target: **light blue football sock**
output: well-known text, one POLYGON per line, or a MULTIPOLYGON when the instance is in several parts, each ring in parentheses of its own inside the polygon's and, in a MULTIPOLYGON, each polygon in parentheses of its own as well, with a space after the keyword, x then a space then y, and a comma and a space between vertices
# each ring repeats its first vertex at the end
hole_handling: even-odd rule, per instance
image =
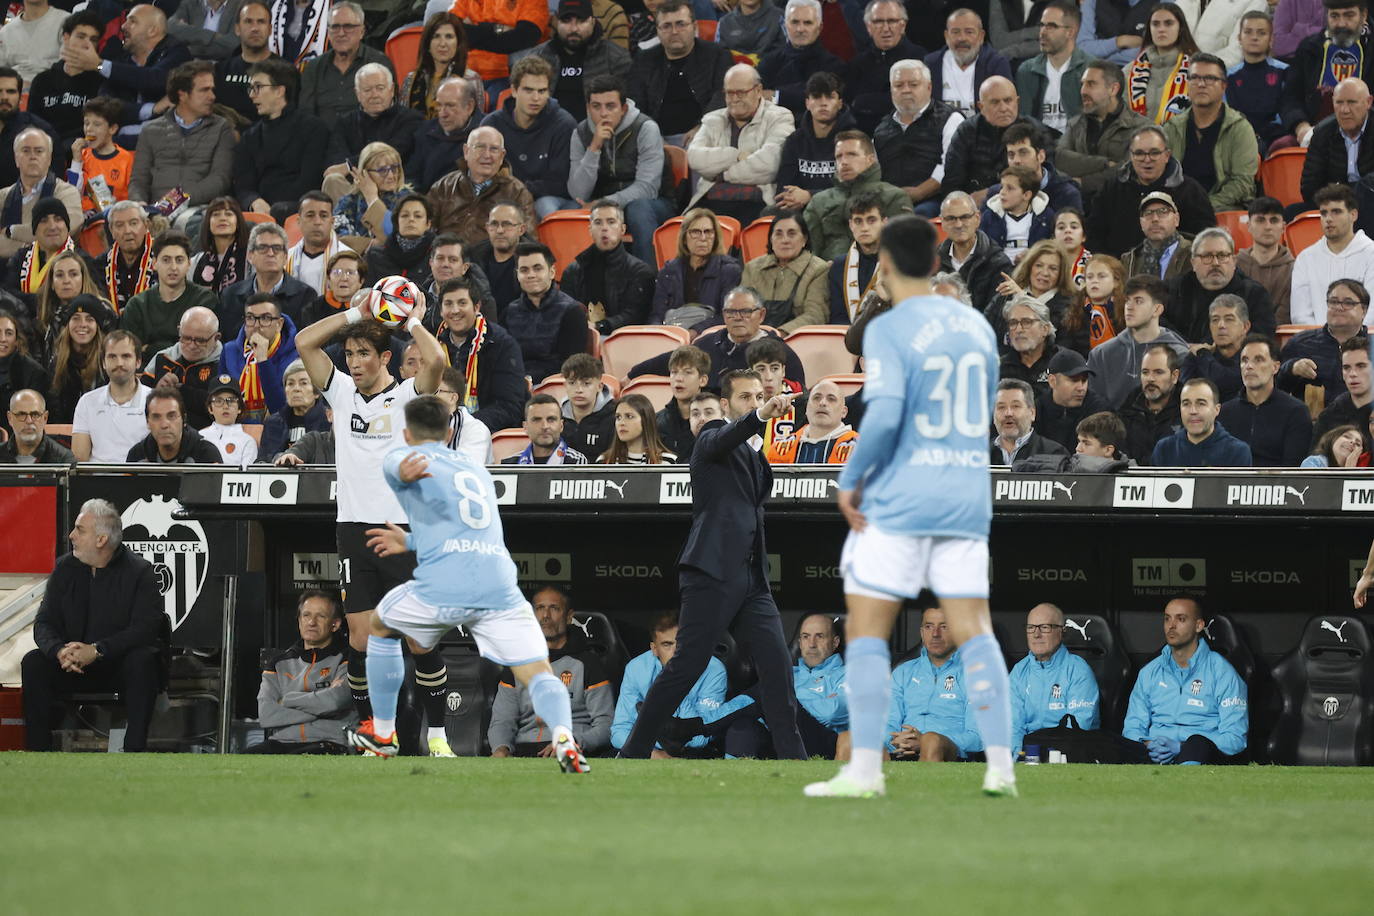
POLYGON ((884 730, 889 708, 891 685, 889 646, 886 641, 875 637, 858 637, 849 642, 845 655, 846 692, 848 701, 852 747, 857 750, 881 751, 884 746, 884 730))
POLYGON ((1000 750, 1011 746, 1011 715, 1009 693, 1009 680, 1000 648, 995 637, 990 634, 981 634, 964 643, 960 648, 968 699, 973 706, 975 720, 988 753, 989 765, 993 764, 993 749, 1000 750))
POLYGON ((369 636, 367 650, 368 690, 374 716, 374 728, 380 737, 387 737, 394 731, 398 697, 405 675, 405 666, 400 639, 386 637, 369 636))
POLYGON ((562 727, 571 731, 572 723, 571 703, 568 689, 559 678, 548 672, 541 672, 531 679, 528 688, 535 714, 553 730, 562 727))

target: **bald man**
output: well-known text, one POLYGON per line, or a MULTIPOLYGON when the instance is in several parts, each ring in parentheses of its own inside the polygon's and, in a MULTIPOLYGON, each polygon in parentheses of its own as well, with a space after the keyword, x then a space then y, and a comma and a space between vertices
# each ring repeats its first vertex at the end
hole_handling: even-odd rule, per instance
POLYGON ((8 407, 7 420, 11 433, 7 441, 0 445, 0 464, 72 464, 76 460, 72 452, 45 434, 44 428, 48 420, 48 412, 43 395, 31 389, 22 389, 12 394, 8 407))
POLYGON ((688 160, 692 170, 699 176, 690 207, 706 206, 718 215, 730 215, 746 225, 774 202, 775 182, 781 160, 782 145, 795 128, 793 113, 768 99, 758 71, 746 64, 738 64, 727 70, 724 80, 725 107, 706 114, 688 148, 688 160))
POLYGON ((968 192, 980 207, 984 201, 989 187, 999 182, 1001 170, 1007 166, 1005 145, 1002 138, 1005 131, 1014 123, 1027 124, 1045 134, 1046 128, 1037 120, 1019 115, 1019 97, 1015 86, 1009 78, 993 76, 982 82, 978 97, 978 113, 966 119, 955 131, 945 158, 945 173, 942 187, 945 192, 960 190, 968 192))
POLYGON ((1057 726, 1065 715, 1073 715, 1082 729, 1093 730, 1100 726, 1098 685, 1090 668, 1082 658, 1069 652, 1062 644, 1065 616, 1061 609, 1051 603, 1041 603, 1030 610, 1026 624, 1028 654, 1014 666, 1010 674, 1012 706, 1013 747, 1019 747, 1026 733, 1057 726))
POLYGON ((1366 131, 1372 101, 1370 89, 1362 79, 1351 78, 1339 82, 1332 97, 1335 117, 1322 120, 1311 132, 1311 139, 1303 168, 1300 185, 1303 201, 1290 210, 1299 211, 1317 209, 1314 196, 1321 188, 1333 183, 1359 184, 1359 177, 1374 170, 1374 131, 1366 131), (1349 155, 1348 141, 1355 144, 1353 163, 1349 155))
POLYGON ((858 440, 858 434, 844 421, 848 413, 844 396, 837 383, 823 379, 811 388, 805 408, 807 423, 790 436, 775 440, 769 445, 766 457, 773 464, 842 464, 847 460, 858 440))
POLYGON ((140 381, 150 387, 166 386, 180 389, 186 405, 187 423, 199 430, 212 422, 206 404, 210 385, 214 383, 218 375, 218 366, 223 347, 220 339, 218 318, 215 312, 203 306, 193 306, 184 312, 178 321, 178 339, 176 343, 153 354, 144 368, 140 381))
POLYGON ((95 71, 107 79, 105 93, 123 100, 124 108, 120 138, 136 137, 143 122, 163 113, 172 105, 166 98, 166 81, 171 70, 190 59, 188 48, 168 37, 166 15, 154 5, 140 4, 132 8, 120 29, 123 45, 119 54, 108 60, 103 59, 93 45, 82 43, 69 43, 62 48, 61 59, 73 73, 95 71))

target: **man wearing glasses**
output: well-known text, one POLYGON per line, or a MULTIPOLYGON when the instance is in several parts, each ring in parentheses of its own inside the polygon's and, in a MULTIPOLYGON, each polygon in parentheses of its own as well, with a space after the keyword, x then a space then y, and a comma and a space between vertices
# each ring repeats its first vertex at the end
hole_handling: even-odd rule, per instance
POLYGON ((177 343, 154 354, 145 366, 140 381, 147 387, 166 386, 180 389, 187 404, 187 420, 195 429, 203 428, 211 422, 206 402, 210 385, 219 373, 219 362, 223 347, 220 339, 218 318, 212 308, 199 306, 186 309, 178 322, 177 343))
POLYGON ((909 16, 903 4, 897 0, 870 0, 863 12, 863 21, 872 46, 865 49, 850 62, 845 96, 860 129, 872 136, 880 120, 893 110, 889 81, 892 66, 900 61, 920 60, 926 56, 927 50, 907 39, 906 30, 909 16))
POLYGON ((943 229, 947 237, 939 247, 940 271, 957 272, 964 280, 968 287, 973 307, 982 313, 991 302, 1004 273, 1010 274, 1013 266, 1004 251, 979 229, 980 213, 971 196, 965 192, 957 191, 948 195, 941 204, 940 217, 943 229))
POLYGON ((138 336, 144 343, 142 359, 149 360, 161 351, 174 345, 179 337, 178 327, 182 316, 188 309, 195 307, 216 308, 217 300, 213 291, 188 282, 191 248, 190 239, 178 232, 168 230, 154 241, 152 249, 154 269, 159 282, 143 292, 131 297, 120 319, 120 326, 138 336))
POLYGON ((1127 159, 1130 139, 1135 131, 1152 122, 1123 105, 1121 97, 1124 80, 1120 67, 1106 60, 1094 60, 1084 68, 1079 86, 1081 113, 1070 117, 1056 150, 1055 165, 1061 171, 1080 182, 1085 198, 1095 195, 1114 180, 1120 167, 1127 159))
POLYGON ((367 63, 357 71, 354 82, 357 107, 334 121, 327 161, 331 163, 325 174, 347 173, 349 159, 360 163, 362 150, 371 142, 383 142, 393 147, 404 162, 412 155, 416 133, 423 121, 422 112, 397 102, 396 83, 389 68, 377 63, 367 63))
MULTIPOLYGON (((1358 373, 1347 373, 1345 353, 1352 352, 1368 361, 1368 335, 1363 323, 1370 304, 1370 296, 1363 284, 1352 280, 1337 280, 1329 286, 1326 301, 1325 323, 1320 327, 1301 332, 1289 340, 1283 348, 1278 382, 1286 391, 1303 397, 1307 384, 1314 384, 1325 388, 1325 405, 1331 406, 1338 398, 1349 393, 1346 378, 1358 378, 1358 373)), ((1368 373, 1359 381, 1361 395, 1368 394, 1368 373)))
POLYGON ((296 322, 301 321, 305 309, 317 297, 314 290, 287 273, 288 240, 285 231, 278 225, 271 223, 260 223, 255 225, 249 236, 247 259, 250 268, 249 276, 225 289, 221 295, 218 310, 222 333, 226 338, 236 335, 244 324, 246 303, 256 294, 271 294, 280 310, 296 322))
POLYGON ((1214 211, 1205 188, 1186 172, 1182 163, 1171 155, 1167 137, 1162 126, 1147 124, 1134 131, 1129 142, 1129 166, 1117 169, 1090 207, 1087 219, 1088 248, 1092 251, 1108 253, 1118 257, 1139 243, 1143 236, 1139 222, 1122 216, 1138 212, 1140 203, 1147 194, 1160 191, 1170 194, 1178 211, 1182 232, 1193 234, 1216 224, 1214 211))
POLYGON ((300 76, 283 60, 270 59, 252 66, 249 75, 249 95, 260 117, 259 121, 245 131, 234 155, 234 187, 242 207, 284 222, 303 194, 321 186, 331 128, 324 121, 295 104, 300 76))
MULTIPOLYGON (((320 118, 330 127, 356 107, 355 78, 365 64, 379 64, 395 77, 392 65, 383 52, 364 44, 364 13, 360 6, 348 0, 334 4, 329 14, 328 33, 329 50, 306 63, 300 77, 300 107, 306 113, 320 118)), ((296 56, 274 46, 273 50, 289 60, 299 60, 296 56)))
POLYGON ((695 16, 688 0, 664 0, 654 15, 659 46, 639 52, 633 63, 627 83, 629 95, 639 109, 658 124, 666 144, 689 146, 705 113, 725 107, 724 88, 726 72, 733 64, 732 54, 720 44, 698 41, 695 16))
POLYGON ((1171 153, 1181 162, 1185 173, 1197 180, 1208 191, 1210 201, 1215 210, 1241 209, 1247 206, 1255 191, 1254 178, 1259 166, 1258 143, 1253 127, 1243 113, 1223 103, 1227 85, 1226 66, 1221 59, 1210 54, 1197 54, 1192 57, 1188 83, 1190 107, 1182 116, 1170 119, 1164 130, 1171 153))
POLYGON ((244 325, 235 338, 223 348, 219 372, 237 380, 243 396, 243 407, 239 422, 263 422, 269 414, 279 412, 287 403, 283 380, 286 369, 298 358, 295 344, 296 326, 288 316, 283 315, 279 306, 270 294, 258 293, 250 298, 243 315, 244 325))
MULTIPOLYGON (((1038 28, 1039 54, 1023 62, 1017 70, 1015 82, 1020 100, 1020 114, 1039 120, 1057 136, 1063 135, 1070 119, 1082 110, 1081 78, 1092 57, 1076 46, 1082 16, 1077 5, 1069 0, 1055 0, 1042 11, 1038 28)), ((994 14, 993 22, 995 33, 997 20, 994 14)))
POLYGON ((8 411, 9 426, 12 431, 7 441, 0 445, 0 464, 73 464, 76 460, 71 451, 43 433, 49 417, 45 401, 41 394, 31 389, 22 389, 11 395, 8 411))
POLYGON ((1099 689, 1092 671, 1086 662, 1063 646, 1064 612, 1054 604, 1041 603, 1030 610, 1025 627, 1028 652, 1010 671, 1013 748, 1019 748, 1026 734, 1040 729, 1055 727, 1065 715, 1073 715, 1082 729, 1095 730, 1100 726, 1099 689))
POLYGON ((1190 343, 1206 343, 1210 338, 1209 307, 1218 296, 1228 293, 1239 296, 1246 304, 1253 333, 1273 336, 1276 324, 1272 302, 1263 286, 1247 277, 1237 269, 1234 242, 1224 228, 1211 227, 1198 233, 1193 242, 1191 252, 1192 270, 1167 282, 1169 299, 1164 316, 1164 324, 1172 328, 1190 343))
MULTIPOLYGON (((1290 302, 1290 321, 1295 324, 1318 325, 1327 314, 1328 287, 1337 280, 1347 279, 1357 281, 1367 290, 1374 287, 1374 244, 1364 231, 1356 228, 1360 218, 1355 191, 1347 183, 1333 183, 1317 191, 1312 198, 1319 211, 1323 238, 1302 250, 1294 261, 1290 302)), ((1361 319, 1374 318, 1361 313, 1361 319)))
MULTIPOLYGON (((429 194, 434 213, 433 224, 438 233, 450 232, 460 236, 464 245, 474 246, 488 238, 491 213, 503 203, 513 204, 519 223, 517 236, 536 224, 533 195, 512 173, 505 161, 505 141, 501 133, 493 127, 485 125, 473 130, 464 146, 464 156, 455 169, 434 183, 429 194)), ((495 292, 498 279, 488 271, 495 292)), ((498 308, 508 304, 497 297, 498 308)))

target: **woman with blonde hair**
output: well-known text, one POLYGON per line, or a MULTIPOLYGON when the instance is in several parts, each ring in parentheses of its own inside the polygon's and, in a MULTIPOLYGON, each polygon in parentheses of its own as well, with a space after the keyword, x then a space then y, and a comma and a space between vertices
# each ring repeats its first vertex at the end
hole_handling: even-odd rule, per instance
POLYGON ((66 250, 54 256, 48 267, 42 284, 37 293, 37 304, 35 354, 40 361, 47 361, 54 352, 54 345, 62 326, 59 317, 61 310, 77 296, 86 293, 101 299, 101 291, 97 286, 88 268, 86 260, 77 250, 66 250))
POLYGON ((657 275, 650 324, 672 324, 687 327, 703 327, 720 323, 722 303, 726 294, 740 283, 742 271, 738 261, 726 253, 722 231, 715 213, 703 206, 689 210, 683 217, 677 241, 677 256, 666 263, 657 275))
POLYGON ((359 155, 357 167, 350 168, 355 190, 340 198, 334 209, 335 232, 340 239, 356 248, 373 244, 384 245, 391 230, 391 212, 397 202, 411 190, 406 181, 400 154, 393 146, 380 141, 375 141, 366 145, 359 155))
POLYGON ((647 397, 637 394, 631 394, 618 399, 614 412, 614 424, 615 436, 608 450, 597 459, 597 463, 610 464, 675 464, 678 456, 665 447, 658 432, 654 407, 647 397))
POLYGON ((1060 243, 1051 238, 1036 243, 1018 263, 1010 277, 1003 273, 1003 281, 995 288, 998 294, 984 312, 997 335, 999 346, 1003 352, 1008 348, 1003 308, 1012 298, 1023 293, 1046 305, 1059 336, 1055 343, 1086 355, 1088 351, 1088 335, 1085 328, 1079 335, 1066 335, 1062 327, 1064 316, 1076 291, 1072 279, 1072 266, 1068 254, 1060 243))

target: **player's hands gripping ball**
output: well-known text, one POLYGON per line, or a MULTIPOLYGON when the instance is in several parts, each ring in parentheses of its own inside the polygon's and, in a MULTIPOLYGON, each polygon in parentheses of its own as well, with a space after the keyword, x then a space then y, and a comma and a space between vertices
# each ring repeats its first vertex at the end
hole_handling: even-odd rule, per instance
POLYGON ((386 327, 395 328, 404 324, 412 317, 422 320, 425 310, 425 297, 416 284, 402 276, 389 276, 378 281, 371 290, 368 310, 372 316, 386 327))

